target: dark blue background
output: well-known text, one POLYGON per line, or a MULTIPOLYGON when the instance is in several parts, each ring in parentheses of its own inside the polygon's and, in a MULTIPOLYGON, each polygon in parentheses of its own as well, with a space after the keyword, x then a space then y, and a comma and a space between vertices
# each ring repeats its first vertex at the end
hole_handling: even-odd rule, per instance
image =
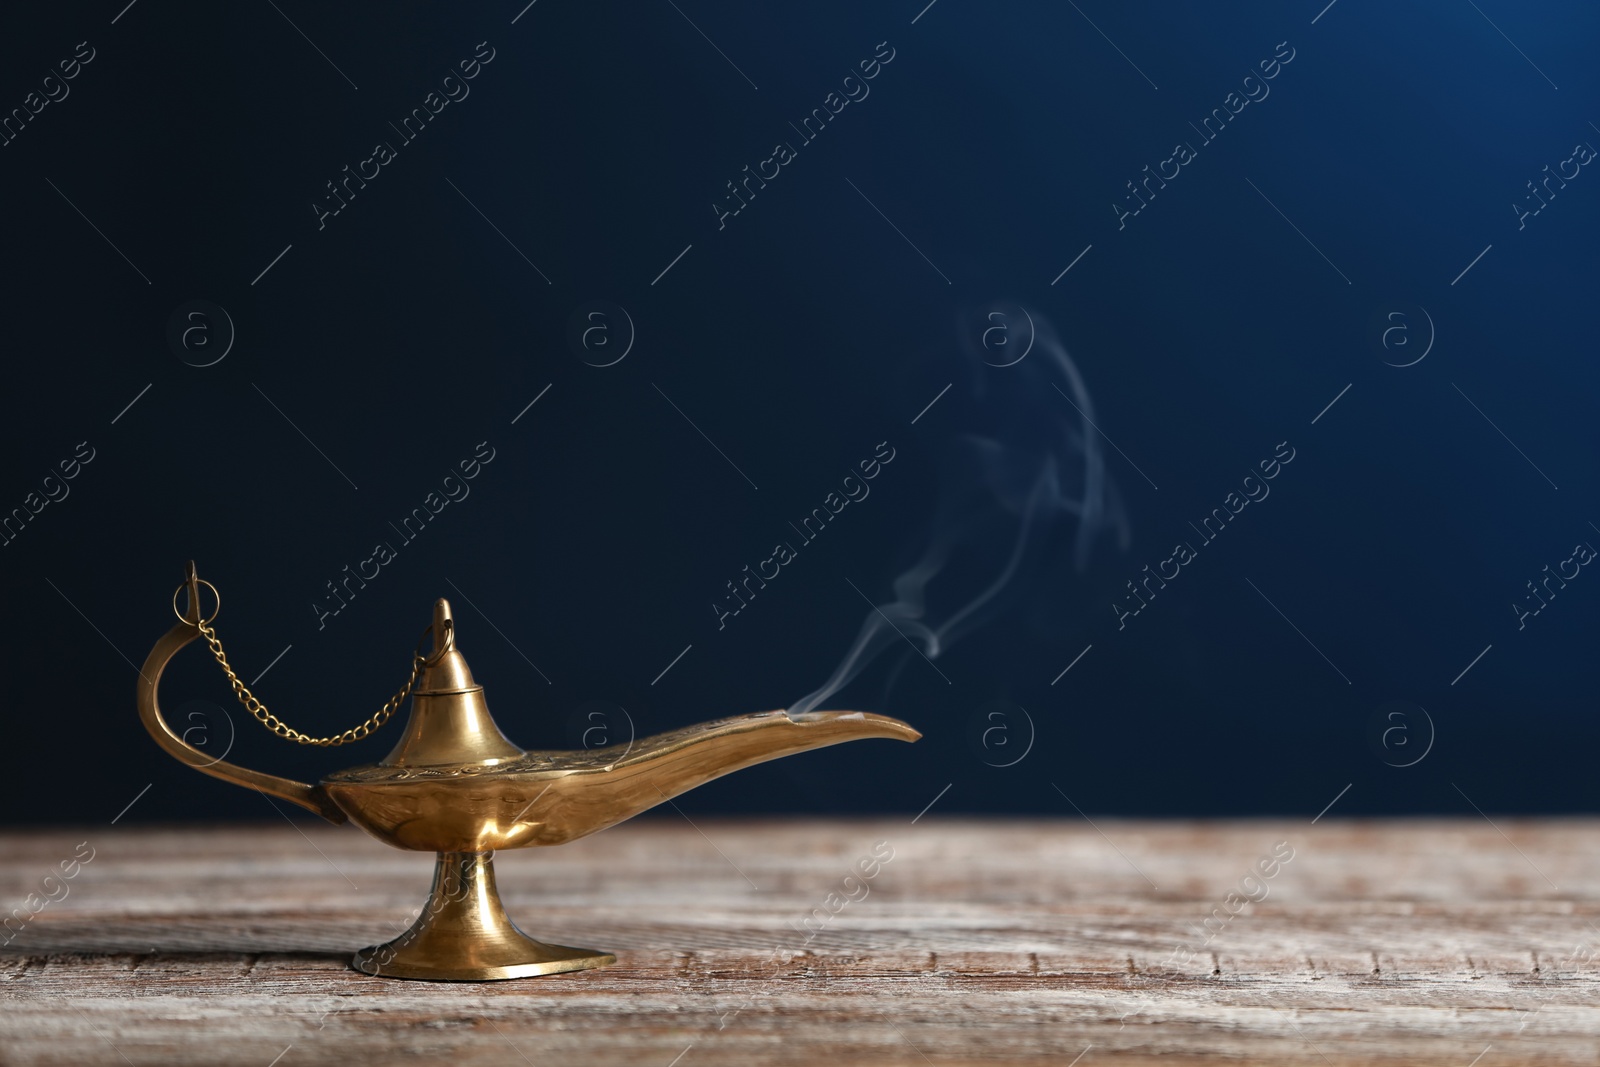
MULTIPOLYGON (((53 821, 141 820, 275 818, 258 797, 192 773, 158 751, 134 714, 134 667, 170 623, 168 597, 191 556, 226 598, 218 626, 247 681, 290 645, 256 691, 294 726, 332 733, 369 716, 398 684, 433 597, 453 598, 463 645, 506 733, 523 745, 564 746, 592 700, 624 707, 640 733, 789 704, 827 680, 871 608, 894 600, 891 581, 962 518, 976 523, 929 591, 929 622, 948 616, 1003 566, 1018 527, 1003 506, 1082 425, 1043 346, 1016 367, 986 366, 980 335, 997 300, 1050 324, 1084 379, 1126 541, 1108 526, 1076 565, 1077 518, 1054 512, 980 627, 927 663, 901 639, 827 705, 887 712, 924 730, 921 744, 858 743, 748 770, 683 798, 687 812, 915 813, 947 787, 937 812, 1313 815, 1349 783, 1335 814, 1593 811, 1593 648, 1600 584, 1587 569, 1520 632, 1510 604, 1582 540, 1599 544, 1592 316, 1600 180, 1586 168, 1520 231, 1512 204, 1581 142, 1600 144, 1594 56, 1600 12, 1582 3, 1268 4, 933 4, 562 3, 459 5, 171 5, 114 1, 0 15, 0 107, 12 109, 83 39, 97 56, 0 156, 5 225, 5 462, 0 509, 15 508, 83 440, 96 457, 0 554, 5 611, 5 821, 53 821), (711 603, 884 440, 897 458, 748 608, 719 631, 711 603), (1112 604, 1284 440, 1296 459, 1144 612, 1119 630, 1112 604), (483 440, 496 458, 348 607, 319 630, 312 604, 483 440), (496 58, 321 231, 311 204, 483 40, 496 58), (885 40, 896 58, 721 231, 712 203, 885 40), (1282 42, 1294 61, 1123 230, 1112 207, 1282 42), (226 307, 238 338, 221 364, 187 367, 166 343, 168 316, 192 298, 226 307), (627 308, 638 340, 615 367, 586 366, 566 340, 573 309, 597 299, 627 308), (1425 707, 1437 736, 1421 763, 1390 767, 1367 734, 1393 699, 1425 707), (1421 307, 1437 331, 1429 356, 1412 367, 1378 341, 1388 312, 1404 309, 1420 352, 1421 307), (971 434, 1002 444, 1007 464, 976 484, 958 459, 971 434), (1005 750, 977 743, 995 700, 1007 700, 1005 750), (994 492, 939 519, 940 493, 994 492)), ((166 706, 209 700, 239 729, 230 760, 303 778, 383 756, 392 736, 332 753, 285 746, 249 721, 197 645, 167 674, 166 706)))

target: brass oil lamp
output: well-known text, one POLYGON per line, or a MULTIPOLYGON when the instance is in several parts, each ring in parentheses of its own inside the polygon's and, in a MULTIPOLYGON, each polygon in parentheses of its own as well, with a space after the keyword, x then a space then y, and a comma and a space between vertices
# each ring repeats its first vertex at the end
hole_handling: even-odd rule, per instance
POLYGON ((295 803, 337 824, 350 821, 389 846, 438 854, 431 893, 424 911, 404 935, 356 953, 351 966, 370 975, 410 979, 476 981, 536 976, 614 964, 610 953, 541 943, 521 932, 506 915, 496 888, 492 854, 497 850, 563 844, 614 825, 708 781, 763 761, 847 741, 873 737, 915 741, 921 734, 898 719, 862 712, 761 713, 715 720, 621 745, 583 751, 526 751, 505 738, 490 715, 484 695, 459 651, 449 603, 440 598, 413 659, 409 682, 372 718, 340 735, 315 739, 290 728, 252 695, 231 669, 211 621, 200 613, 201 584, 192 561, 186 570, 187 610, 151 650, 137 683, 139 715, 156 742, 173 757, 211 776, 295 803), (198 637, 204 637, 244 706, 275 734, 300 743, 331 747, 364 738, 383 725, 410 695, 413 705, 402 737, 382 761, 331 773, 315 786, 247 769, 211 757, 186 742, 163 718, 156 692, 164 669, 177 652, 198 637))

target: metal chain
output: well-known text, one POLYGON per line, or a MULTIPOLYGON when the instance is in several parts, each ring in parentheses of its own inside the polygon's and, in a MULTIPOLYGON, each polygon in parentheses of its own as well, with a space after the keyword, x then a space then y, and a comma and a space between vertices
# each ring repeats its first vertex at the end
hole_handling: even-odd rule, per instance
POLYGON ((420 652, 414 654, 410 676, 402 688, 374 715, 362 724, 330 737, 314 738, 295 730, 271 713, 248 689, 231 668, 214 628, 202 620, 197 627, 208 643, 215 658, 224 671, 237 698, 253 716, 276 735, 303 745, 334 747, 365 738, 385 724, 409 694, 426 659, 420 652))

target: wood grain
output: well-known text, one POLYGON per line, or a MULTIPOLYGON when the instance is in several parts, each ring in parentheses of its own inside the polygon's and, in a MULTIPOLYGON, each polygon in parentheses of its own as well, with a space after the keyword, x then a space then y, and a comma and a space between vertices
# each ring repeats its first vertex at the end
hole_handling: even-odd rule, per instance
POLYGON ((8 1065, 183 1064, 297 1065, 371 1063, 651 1065, 1069 1063, 1453 1064, 1600 1063, 1600 821, 1229 822, 1223 823, 938 820, 753 822, 684 819, 642 819, 566 847, 498 855, 500 891, 518 924, 540 939, 615 951, 620 964, 604 970, 489 984, 418 983, 366 977, 346 967, 353 950, 395 936, 418 911, 431 874, 431 856, 390 850, 347 828, 92 829, 0 835, 0 906, 16 908, 85 840, 95 855, 0 951, 0 1063, 8 1065), (1227 897, 1279 841, 1295 852, 1265 884, 1269 895, 1229 916, 1227 897), (813 935, 800 924, 860 888, 843 880, 883 840, 895 856, 813 935))

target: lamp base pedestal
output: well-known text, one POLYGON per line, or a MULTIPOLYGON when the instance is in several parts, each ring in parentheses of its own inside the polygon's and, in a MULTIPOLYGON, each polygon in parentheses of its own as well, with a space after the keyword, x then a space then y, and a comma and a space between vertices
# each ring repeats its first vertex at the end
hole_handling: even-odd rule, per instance
POLYGON ((441 981, 483 981, 530 977, 598 967, 616 963, 616 956, 599 951, 546 944, 525 935, 506 915, 496 888, 491 853, 439 853, 430 897, 423 912, 407 932, 387 943, 359 950, 351 961, 356 970, 378 977, 441 981))

